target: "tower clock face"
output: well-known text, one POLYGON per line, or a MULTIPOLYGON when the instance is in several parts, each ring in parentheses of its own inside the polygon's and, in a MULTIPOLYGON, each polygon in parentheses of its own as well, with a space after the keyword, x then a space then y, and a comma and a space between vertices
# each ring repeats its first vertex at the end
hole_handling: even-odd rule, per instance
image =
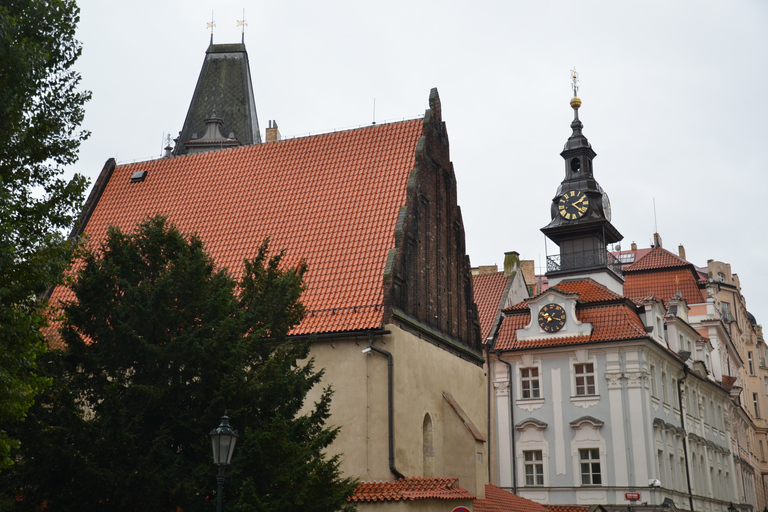
POLYGON ((575 191, 571 190, 564 193, 560 198, 558 205, 558 211, 561 216, 567 220, 575 220, 580 218, 585 215, 589 207, 589 201, 586 195, 581 190, 575 191))
POLYGON ((611 220, 611 207, 609 199, 607 194, 603 192, 602 197, 602 207, 603 213, 606 219, 610 222, 611 220))
POLYGON ((547 333, 555 333, 562 329, 566 320, 566 312, 559 304, 547 304, 539 310, 538 319, 539 326, 547 333))

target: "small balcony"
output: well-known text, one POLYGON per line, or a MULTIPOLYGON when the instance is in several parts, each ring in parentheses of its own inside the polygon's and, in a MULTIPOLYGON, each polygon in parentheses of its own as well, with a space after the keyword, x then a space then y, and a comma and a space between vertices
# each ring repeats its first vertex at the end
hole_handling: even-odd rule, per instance
POLYGON ((594 250, 570 253, 564 258, 560 255, 547 256, 547 272, 552 272, 582 269, 586 270, 590 269, 607 268, 619 277, 623 276, 620 261, 608 251, 603 249, 594 250))

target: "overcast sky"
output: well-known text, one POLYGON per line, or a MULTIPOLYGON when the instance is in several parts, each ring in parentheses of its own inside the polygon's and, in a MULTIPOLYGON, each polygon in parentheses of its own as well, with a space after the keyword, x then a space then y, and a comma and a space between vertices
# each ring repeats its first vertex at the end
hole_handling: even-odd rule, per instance
POLYGON ((423 116, 431 87, 438 87, 449 135, 471 264, 503 264, 503 252, 513 250, 540 266, 558 248, 538 231, 550 221, 549 205, 565 172, 560 152, 570 133, 570 69, 579 71, 584 131, 596 152, 594 176, 611 198, 614 225, 624 236, 622 248, 650 246, 656 225, 666 247, 674 252, 683 243, 689 260, 703 267, 709 258, 727 262, 740 277, 749 310, 768 326, 768 273, 766 268, 768 199, 768 4, 765 0, 585 1, 358 1, 145 1, 80 0, 81 20, 77 34, 84 48, 78 66, 85 87, 93 92, 84 124, 93 134, 82 147, 80 161, 73 169, 95 180, 108 157, 123 163, 160 157, 164 133, 176 136, 181 129, 210 38, 206 23, 215 19, 214 43, 240 42, 241 33, 235 22, 246 16, 245 36, 262 134, 270 119, 276 120, 284 137, 301 136, 370 124, 375 119, 377 123, 423 116))

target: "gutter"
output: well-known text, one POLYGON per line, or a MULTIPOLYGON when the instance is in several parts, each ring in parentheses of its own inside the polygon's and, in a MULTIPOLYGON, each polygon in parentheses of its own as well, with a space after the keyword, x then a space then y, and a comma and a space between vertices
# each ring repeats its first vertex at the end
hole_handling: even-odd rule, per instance
MULTIPOLYGON (((687 434, 685 434, 683 446, 686 470, 686 477, 688 490, 689 508, 691 512, 694 512, 693 497, 690 478, 690 465, 687 446, 687 434)), ((681 427, 685 433, 686 432, 685 425, 685 414, 687 411, 683 412, 683 384, 689 374, 689 370, 687 364, 683 364, 684 377, 678 381, 678 402, 680 406, 681 416, 681 427)))
POLYGON ((516 441, 514 431, 515 427, 514 422, 514 411, 513 388, 513 382, 512 380, 513 376, 511 364, 502 359, 500 350, 495 351, 499 361, 506 365, 508 369, 509 389, 510 424, 511 448, 512 451, 511 456, 513 483, 512 481, 513 490, 513 494, 517 494, 517 475, 516 452, 516 441))
POLYGON ((394 440, 394 422, 393 399, 393 357, 391 353, 383 349, 377 347, 373 345, 373 334, 369 334, 369 347, 363 350, 363 354, 372 351, 382 354, 388 358, 388 438, 389 460, 389 469, 398 480, 406 477, 395 467, 394 440))

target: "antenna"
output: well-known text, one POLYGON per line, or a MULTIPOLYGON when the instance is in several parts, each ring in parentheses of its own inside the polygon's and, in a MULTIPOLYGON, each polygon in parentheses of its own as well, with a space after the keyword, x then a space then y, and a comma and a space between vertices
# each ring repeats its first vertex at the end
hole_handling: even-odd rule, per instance
POLYGON ((373 102, 373 119, 372 124, 374 125, 376 124, 375 117, 376 101, 374 97, 373 102))
POLYGON ((213 44, 213 35, 215 26, 214 16, 214 12, 212 9, 212 13, 211 22, 205 24, 208 26, 205 28, 210 28, 211 32, 210 43, 213 44))
POLYGON ((657 222, 656 212, 655 197, 653 199, 654 223, 654 233, 658 233, 657 222))
POLYGON ((243 26, 242 31, 241 42, 244 43, 244 35, 245 27, 248 26, 247 22, 245 18, 245 9, 243 9, 243 19, 241 20, 237 20, 237 26, 243 26))
POLYGON ((574 65, 574 67, 570 72, 571 79, 572 83, 572 88, 574 96, 574 97, 578 96, 578 91, 579 87, 578 85, 579 79, 578 77, 579 75, 574 65))

